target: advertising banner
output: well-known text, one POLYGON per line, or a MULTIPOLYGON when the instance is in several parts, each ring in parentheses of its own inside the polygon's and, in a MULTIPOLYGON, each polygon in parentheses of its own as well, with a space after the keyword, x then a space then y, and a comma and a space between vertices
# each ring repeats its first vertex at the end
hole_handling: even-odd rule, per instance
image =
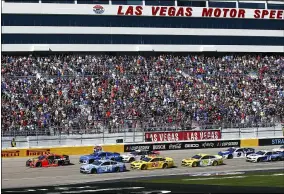
POLYGON ((221 131, 219 130, 209 130, 205 131, 181 131, 153 132, 149 132, 145 133, 145 139, 150 140, 152 140, 149 142, 162 142, 166 141, 173 142, 180 141, 199 140, 222 139, 221 138, 221 131))
POLYGON ((49 154, 51 152, 50 149, 27 149, 26 152, 26 156, 38 156, 46 154, 49 154))
POLYGON ((194 142, 195 141, 188 142, 171 142, 159 143, 139 144, 125 144, 124 147, 124 152, 131 152, 137 150, 154 150, 158 151, 167 150, 175 150, 194 149, 199 149, 216 148, 235 147, 240 147, 241 141, 239 140, 222 140, 218 141, 202 141, 194 142))
POLYGON ((2 158, 8 158, 21 157, 21 150, 2 150, 1 155, 2 158))
POLYGON ((284 137, 282 138, 271 138, 259 139, 259 146, 263 146, 274 145, 284 145, 284 137))

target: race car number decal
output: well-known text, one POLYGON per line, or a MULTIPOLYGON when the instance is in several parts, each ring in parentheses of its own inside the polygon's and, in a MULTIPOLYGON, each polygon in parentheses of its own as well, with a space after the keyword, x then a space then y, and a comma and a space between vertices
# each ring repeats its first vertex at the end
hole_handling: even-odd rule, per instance
POLYGON ((208 165, 209 161, 210 160, 203 160, 202 163, 204 165, 208 165))
POLYGON ((152 167, 158 167, 158 162, 153 162, 152 165, 152 167))

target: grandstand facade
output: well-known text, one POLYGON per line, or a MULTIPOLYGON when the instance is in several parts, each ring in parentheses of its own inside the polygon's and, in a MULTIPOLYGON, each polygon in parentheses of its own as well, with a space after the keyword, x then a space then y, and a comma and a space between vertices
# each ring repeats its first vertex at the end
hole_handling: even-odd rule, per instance
POLYGON ((168 0, 164 1, 146 0, 125 0, 121 1, 109 0, 3 0, 2 4, 2 51, 7 52, 46 51, 65 52, 90 52, 94 51, 113 52, 119 51, 124 52, 138 51, 173 52, 278 52, 284 52, 284 1, 278 1, 232 1, 206 1, 168 0))

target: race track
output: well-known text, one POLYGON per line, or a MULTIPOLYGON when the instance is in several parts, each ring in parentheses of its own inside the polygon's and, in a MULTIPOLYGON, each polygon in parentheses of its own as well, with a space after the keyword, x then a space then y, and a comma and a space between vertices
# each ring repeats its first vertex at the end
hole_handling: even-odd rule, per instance
MULTIPOLYGON (((162 152, 162 155, 174 158, 177 168, 161 170, 149 170, 145 171, 137 170, 132 170, 123 173, 97 174, 86 175, 79 172, 80 164, 78 164, 79 156, 69 156, 74 165, 66 166, 43 168, 31 168, 25 167, 25 162, 28 158, 14 159, 2 159, 2 189, 10 188, 43 186, 56 185, 71 184, 89 182, 122 179, 142 177, 175 175, 200 173, 205 172, 221 172, 238 171, 253 170, 276 169, 284 169, 284 161, 261 163, 249 163, 242 159, 225 160, 225 165, 214 167, 200 167, 194 168, 180 167, 181 159, 186 158, 198 153, 216 154, 221 149, 207 149, 203 150, 191 150, 169 151, 162 152)), ((262 147, 256 149, 271 149, 276 147, 262 147)), ((129 167, 128 163, 126 167, 129 167)))

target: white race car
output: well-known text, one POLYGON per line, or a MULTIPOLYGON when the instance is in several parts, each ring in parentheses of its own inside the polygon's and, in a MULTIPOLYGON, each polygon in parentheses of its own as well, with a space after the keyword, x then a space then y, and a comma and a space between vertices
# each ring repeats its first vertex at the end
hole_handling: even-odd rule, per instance
POLYGON ((281 160, 281 156, 282 157, 280 152, 276 152, 272 151, 260 150, 262 151, 259 151, 253 154, 251 154, 246 157, 246 161, 249 162, 262 162, 277 161, 281 160))
POLYGON ((238 148, 233 147, 229 148, 227 150, 221 151, 217 154, 223 157, 225 159, 241 158, 245 158, 246 156, 250 154, 255 153, 255 149, 251 148, 238 148))
POLYGON ((136 150, 128 154, 123 154, 121 155, 123 163, 124 162, 130 162, 130 163, 134 161, 139 160, 144 157, 149 156, 157 156, 161 154, 157 151, 153 151, 141 150, 136 150))
POLYGON ((273 151, 278 152, 284 152, 284 145, 282 145, 282 146, 278 148, 274 148, 273 151))

